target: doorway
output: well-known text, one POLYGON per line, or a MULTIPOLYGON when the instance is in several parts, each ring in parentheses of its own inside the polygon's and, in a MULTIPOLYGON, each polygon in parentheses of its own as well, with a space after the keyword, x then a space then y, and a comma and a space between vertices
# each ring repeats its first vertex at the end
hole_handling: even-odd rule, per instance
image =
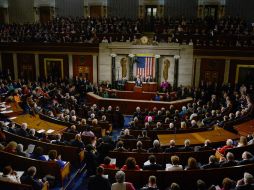
POLYGON ((218 5, 206 5, 204 11, 204 15, 205 19, 207 17, 211 18, 215 20, 217 20, 218 10, 218 5))
POLYGON ((46 6, 47 7, 41 7, 39 8, 40 18, 40 22, 43 23, 48 23, 46 22, 50 21, 50 7, 46 6))
POLYGON ((146 28, 146 31, 153 32, 154 30, 155 19, 157 16, 157 6, 147 5, 145 11, 146 28))
POLYGON ((51 78, 55 80, 62 78, 60 79, 63 79, 64 78, 63 73, 63 59, 44 59, 44 67, 45 77, 47 78, 51 78))

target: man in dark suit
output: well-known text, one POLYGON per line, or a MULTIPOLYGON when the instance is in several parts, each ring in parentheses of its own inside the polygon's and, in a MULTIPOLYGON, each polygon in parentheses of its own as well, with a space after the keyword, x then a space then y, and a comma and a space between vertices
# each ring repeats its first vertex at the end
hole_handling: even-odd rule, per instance
POLYGON ((249 173, 245 172, 244 174, 244 178, 238 181, 237 184, 236 190, 253 190, 254 188, 254 180, 253 175, 252 175, 249 173))
POLYGON ((170 147, 165 149, 165 153, 171 153, 179 151, 178 150, 176 146, 175 145, 175 140, 170 140, 170 144, 169 142, 170 146, 170 147))
POLYGON ((97 189, 104 190, 110 190, 111 188, 111 186, 109 180, 104 177, 103 176, 104 171, 103 167, 98 167, 96 173, 96 175, 94 175, 90 177, 89 176, 88 183, 88 190, 99 190, 97 189))
POLYGON ((212 154, 209 158, 209 163, 202 166, 201 168, 204 169, 219 168, 220 166, 218 162, 217 161, 216 157, 213 155, 212 154))
POLYGON ((33 166, 28 168, 27 172, 26 172, 21 176, 21 180, 20 178, 22 184, 32 185, 30 186, 32 186, 34 190, 41 190, 43 186, 43 182, 41 180, 35 179, 35 176, 37 171, 36 167, 33 166))
POLYGON ((148 159, 150 163, 151 164, 145 165, 145 163, 143 169, 146 170, 162 170, 163 168, 161 165, 156 163, 156 157, 154 155, 150 155, 148 159))
POLYGON ((229 152, 226 154, 226 161, 222 162, 220 165, 220 167, 232 167, 237 165, 237 163, 234 159, 234 157, 233 153, 229 152))
POLYGON ((153 82, 153 79, 151 75, 150 75, 146 78, 146 82, 153 82))
POLYGON ((120 109, 117 105, 115 112, 113 114, 113 128, 123 128, 124 124, 124 117, 122 113, 121 114, 120 109))
POLYGON ((16 134, 17 132, 17 135, 25 137, 29 137, 29 134, 27 130, 27 123, 22 123, 21 126, 21 128, 17 129, 16 134))
POLYGON ((238 165, 242 165, 254 163, 254 159, 253 155, 249 152, 248 151, 244 151, 242 154, 242 160, 237 163, 238 165))
POLYGON ((190 140, 188 139, 187 138, 184 142, 184 146, 181 150, 181 151, 186 152, 188 152, 193 151, 193 147, 190 147, 190 140))
POLYGON ((201 147, 197 150, 199 151, 212 150, 213 148, 211 146, 211 141, 207 139, 206 141, 205 139, 204 146, 201 147))

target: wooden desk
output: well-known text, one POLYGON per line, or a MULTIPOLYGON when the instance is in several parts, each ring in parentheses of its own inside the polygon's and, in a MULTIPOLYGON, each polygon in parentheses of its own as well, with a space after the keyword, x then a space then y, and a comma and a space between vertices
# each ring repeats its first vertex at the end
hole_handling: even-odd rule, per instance
POLYGON ((125 84, 125 88, 123 88, 127 91, 133 91, 133 90, 135 86, 135 82, 133 81, 127 81, 125 84))
MULTIPOLYGON (((112 106, 114 107, 119 106, 122 113, 125 114, 133 114, 137 106, 140 106, 142 110, 146 108, 151 111, 154 107, 156 107, 160 110, 163 106, 165 108, 169 108, 170 105, 174 105, 175 108, 178 109, 190 102, 194 101, 193 100, 192 98, 187 98, 182 100, 178 100, 169 102, 158 101, 144 100, 139 100, 136 94, 141 94, 139 93, 133 94, 133 99, 123 99, 117 98, 119 99, 108 98, 104 98, 94 94, 93 92, 89 92, 88 94, 87 92, 87 99, 89 103, 94 104, 94 103, 105 107, 112 106)), ((140 93, 143 94, 145 93, 140 93)))
POLYGON ((37 131, 41 129, 44 129, 46 131, 50 129, 54 130, 54 132, 50 134, 52 134, 61 133, 67 129, 67 127, 65 126, 60 125, 56 124, 46 121, 40 119, 38 115, 37 115, 34 117, 33 117, 29 114, 25 114, 27 115, 20 115, 16 117, 18 118, 13 119, 14 122, 20 125, 23 123, 27 123, 28 124, 28 128, 33 128, 37 131))
POLYGON ((138 93, 142 93, 142 87, 136 86, 134 86, 134 92, 138 93))
POLYGON ((205 140, 208 139, 210 139, 212 143, 217 143, 224 142, 226 138, 227 139, 233 139, 231 140, 239 139, 239 135, 237 135, 221 128, 219 127, 215 127, 214 130, 202 132, 193 133, 183 134, 163 134, 159 135, 158 133, 158 138, 161 144, 161 146, 169 146, 169 142, 172 138, 173 139, 176 141, 176 145, 184 145, 184 141, 185 139, 189 139, 191 141, 191 145, 203 145, 205 140))
POLYGON ((158 86, 156 82, 145 82, 142 84, 142 88, 144 92, 156 92, 157 90, 157 86, 158 86))
MULTIPOLYGON (((142 85, 142 91, 145 92, 156 92, 157 90, 157 86, 159 85, 155 82, 143 82, 142 85)), ((135 82, 133 81, 127 81, 125 85, 125 90, 128 91, 133 91, 135 86, 135 82)))

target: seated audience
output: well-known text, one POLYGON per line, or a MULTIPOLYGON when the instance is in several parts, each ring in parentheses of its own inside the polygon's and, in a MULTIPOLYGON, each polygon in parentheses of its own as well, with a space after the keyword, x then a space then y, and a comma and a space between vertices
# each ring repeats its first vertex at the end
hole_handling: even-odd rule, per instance
POLYGON ((3 169, 3 173, 4 174, 0 175, 0 180, 3 181, 15 183, 20 183, 20 179, 15 171, 14 172, 11 166, 5 166, 3 169))
POLYGON ((104 158, 104 159, 103 163, 99 166, 103 167, 105 169, 116 169, 116 165, 115 164, 111 164, 111 158, 107 156, 104 158))
POLYGON ((184 142, 184 146, 181 150, 181 151, 188 152, 193 151, 193 147, 190 147, 190 140, 188 139, 187 138, 184 142))
POLYGON ((116 148, 112 151, 123 152, 128 152, 128 150, 124 148, 124 144, 123 141, 118 141, 116 145, 116 148))
POLYGON ((230 152, 229 151, 226 155, 226 160, 221 163, 220 162, 220 167, 229 167, 236 166, 237 165, 237 161, 234 160, 234 154, 230 152))
POLYGON ((9 142, 6 146, 5 145, 4 151, 7 152, 11 153, 16 154, 17 148, 17 143, 14 141, 9 142))
POLYGON ((151 153, 159 153, 163 152, 163 150, 160 146, 160 142, 158 140, 154 140, 153 143, 153 147, 148 149, 148 152, 151 153))
POLYGON ((150 140, 150 137, 147 136, 147 131, 146 130, 142 130, 142 135, 139 135, 137 139, 140 140, 150 140))
POLYGON ((171 156, 171 164, 167 164, 166 167, 166 169, 164 170, 169 171, 182 171, 183 169, 182 165, 178 165, 180 164, 179 157, 177 156, 171 156))
POLYGON ((66 162, 62 161, 61 159, 61 155, 58 155, 57 151, 55 150, 50 150, 48 154, 49 158, 48 161, 55 162, 61 167, 59 168, 63 168, 64 167, 66 162))
POLYGON ((129 129, 125 129, 123 132, 123 134, 118 138, 121 139, 134 139, 136 138, 132 135, 130 135, 130 133, 129 129))
POLYGON ((118 171, 115 176, 116 182, 117 183, 113 183, 111 187, 111 190, 121 190, 119 189, 123 190, 121 189, 131 190, 135 190, 135 189, 132 183, 128 182, 125 182, 125 173, 122 171, 118 171))
POLYGON ((170 146, 170 147, 165 149, 165 153, 169 153, 178 152, 179 151, 177 147, 175 145, 175 140, 170 140, 169 144, 170 146))
POLYGON ((237 147, 242 147, 248 145, 247 138, 245 136, 241 136, 239 141, 237 147))
POLYGON ((233 144, 233 140, 231 139, 227 139, 226 144, 226 145, 221 148, 218 148, 219 153, 223 154, 224 155, 226 150, 230 149, 234 147, 233 144))
POLYGON ((76 134, 75 137, 75 139, 71 140, 70 143, 71 146, 77 147, 81 149, 83 149, 85 146, 83 142, 80 134, 76 134))
POLYGON ((254 163, 254 157, 250 152, 246 151, 245 150, 242 154, 242 160, 237 163, 237 165, 242 165, 254 163))
POLYGON ((27 123, 22 123, 20 128, 18 130, 17 128, 16 134, 20 136, 27 137, 29 137, 29 135, 27 127, 27 123))
POLYGON ((121 169, 122 171, 131 170, 139 171, 140 169, 140 168, 137 164, 136 166, 136 162, 135 158, 131 157, 128 157, 126 160, 125 165, 123 165, 123 167, 121 169))
POLYGON ((37 171, 36 167, 32 166, 28 168, 26 172, 22 175, 20 179, 22 184, 24 184, 31 185, 33 188, 33 190, 41 190, 44 184, 43 183, 40 179, 36 179, 36 175, 37 171))
POLYGON ((143 190, 159 190, 159 188, 157 188, 156 176, 149 176, 148 184, 142 188, 140 189, 143 190))
POLYGON ((29 157, 29 154, 24 151, 23 149, 23 145, 22 144, 18 144, 16 150, 16 154, 21 156, 28 157, 29 157))
POLYGON ((71 125, 70 129, 69 127, 67 131, 69 133, 77 134, 78 132, 75 125, 71 125))
POLYGON ((244 175, 243 179, 237 181, 236 190, 253 190, 254 188, 254 180, 253 175, 252 175, 249 173, 245 172, 244 175))
POLYGON ((205 140, 204 145, 204 146, 201 147, 197 150, 200 151, 211 150, 214 148, 211 146, 211 142, 209 139, 205 140))
POLYGON ((60 135, 59 133, 55 135, 55 140, 52 140, 51 143, 54 144, 61 145, 65 145, 65 144, 62 140, 62 138, 61 133, 60 135))
POLYGON ((90 176, 88 179, 88 190, 99 190, 97 189, 104 190, 111 190, 111 185, 108 179, 103 176, 104 174, 104 168, 102 167, 97 167, 96 174, 97 175, 90 176))
POLYGON ((29 138, 34 140, 38 140, 38 136, 37 138, 35 129, 30 129, 29 134, 29 138))
POLYGON ((166 188, 166 190, 181 190, 181 189, 180 185, 176 183, 173 183, 169 186, 171 187, 166 188))
POLYGON ((221 190, 234 190, 235 188, 235 182, 229 178, 224 178, 222 182, 222 186, 221 190))
POLYGON ((155 155, 151 155, 148 157, 148 161, 145 162, 143 168, 145 170, 161 170, 163 169, 162 165, 156 163, 156 159, 155 155))
POLYGON ((148 151, 142 148, 143 144, 141 141, 137 141, 136 148, 137 149, 132 149, 132 152, 143 153, 144 153, 148 151))
POLYGON ((39 160, 44 161, 46 161, 47 160, 45 156, 43 154, 44 151, 42 147, 38 146, 37 148, 36 146, 33 152, 30 156, 30 158, 39 160))
POLYGON ((203 180, 199 179, 197 181, 197 190, 206 190, 207 188, 206 189, 206 184, 203 180))
POLYGON ((188 163, 186 167, 185 166, 185 170, 194 170, 199 169, 198 163, 197 162, 195 158, 191 157, 188 159, 188 163))
POLYGON ((204 169, 219 168, 220 166, 220 165, 217 161, 216 157, 213 155, 212 154, 209 158, 209 163, 202 166, 201 168, 204 169))

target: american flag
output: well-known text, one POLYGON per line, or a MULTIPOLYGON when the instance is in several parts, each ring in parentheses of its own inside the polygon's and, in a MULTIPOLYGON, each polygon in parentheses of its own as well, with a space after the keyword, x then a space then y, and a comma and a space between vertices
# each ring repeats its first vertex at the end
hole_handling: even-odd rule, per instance
POLYGON ((145 78, 149 76, 150 74, 153 78, 154 72, 154 64, 155 60, 154 57, 137 57, 136 61, 137 65, 136 74, 142 77, 146 77, 145 78))

